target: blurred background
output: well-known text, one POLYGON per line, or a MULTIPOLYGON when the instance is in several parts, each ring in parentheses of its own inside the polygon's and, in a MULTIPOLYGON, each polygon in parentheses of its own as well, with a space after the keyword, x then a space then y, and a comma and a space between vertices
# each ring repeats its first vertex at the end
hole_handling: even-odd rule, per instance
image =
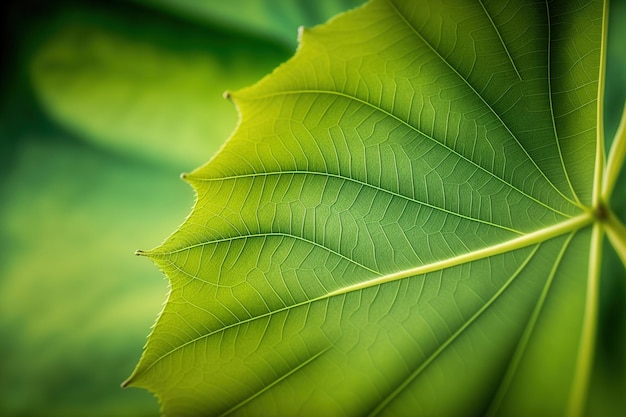
POLYGON ((133 257, 134 250, 154 248, 184 220, 194 203, 193 190, 178 177, 207 161, 235 129, 238 115, 232 103, 222 98, 224 90, 235 90, 254 83, 292 55, 296 46, 297 26, 318 24, 340 11, 359 4, 356 0, 314 1, 254 0, 29 1, 3 2, 0 13, 2 36, 0 87, 0 372, 0 416, 158 416, 158 404, 150 393, 137 389, 120 389, 120 383, 130 375, 167 293, 167 282, 150 260, 133 257))
MULTIPOLYGON (((0 416, 156 416, 159 405, 150 393, 136 389, 121 390, 120 383, 131 373, 167 292, 167 281, 149 260, 132 257, 135 250, 155 247, 181 223, 192 207, 194 194, 178 177, 209 160, 234 129, 238 118, 233 104, 222 98, 222 93, 252 84, 294 54, 298 26, 319 24, 338 12, 358 5, 364 0, 164 0, 40 1, 28 0, 1 4, 0 142, 0 416)), ((615 129, 626 92, 626 7, 623 1, 613 1, 611 16, 611 35, 606 102, 608 137, 615 129)))

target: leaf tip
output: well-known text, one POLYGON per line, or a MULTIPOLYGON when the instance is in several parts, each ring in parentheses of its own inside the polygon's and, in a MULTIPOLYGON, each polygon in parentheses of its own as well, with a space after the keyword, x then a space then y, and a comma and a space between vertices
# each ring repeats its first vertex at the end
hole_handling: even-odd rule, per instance
POLYGON ((301 26, 298 27, 297 34, 297 41, 299 45, 302 41, 303 36, 305 29, 305 27, 301 25, 301 26))
POLYGON ((146 251, 142 250, 136 250, 134 253, 135 256, 146 256, 149 254, 146 251))
POLYGON ((136 368, 131 374, 131 375, 126 378, 120 385, 121 388, 125 389, 131 387, 135 387, 135 381, 137 373, 137 372, 136 368))
POLYGON ((191 178, 189 173, 181 173, 180 175, 180 179, 189 184, 191 183, 191 178))
POLYGON ((223 95, 222 93, 224 99, 231 100, 232 96, 231 92, 227 90, 223 92, 223 95))

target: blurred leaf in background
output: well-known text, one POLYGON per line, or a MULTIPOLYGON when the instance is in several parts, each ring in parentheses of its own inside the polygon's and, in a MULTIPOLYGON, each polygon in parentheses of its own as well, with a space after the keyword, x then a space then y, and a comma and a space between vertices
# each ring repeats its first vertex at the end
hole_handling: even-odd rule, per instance
POLYGON ((40 45, 32 60, 31 73, 35 91, 47 112, 63 125, 104 147, 153 158, 160 163, 183 169, 190 169, 206 161, 232 131, 238 116, 232 105, 223 99, 222 94, 226 88, 244 86, 254 82, 287 57, 289 51, 254 39, 197 27, 184 22, 168 23, 162 19, 147 19, 145 11, 125 14, 80 9, 65 12, 55 22, 59 28, 40 45))
POLYGON ((120 383, 130 373, 140 355, 148 330, 165 299, 167 284, 151 264, 132 257, 134 249, 154 247, 184 219, 193 202, 193 193, 177 176, 207 161, 235 128, 238 114, 230 102, 222 98, 222 91, 252 84, 294 53, 298 25, 320 23, 345 7, 357 5, 359 1, 320 2, 320 7, 301 2, 282 8, 269 1, 219 2, 156 2, 93 1, 17 2, 2 5, 3 48, 0 81, 0 241, 3 248, 0 263, 0 416, 137 416, 158 415, 158 405, 151 394, 142 390, 121 390, 120 383), (183 12, 191 4, 202 5, 202 14, 183 12))
POLYGON ((201 22, 240 30, 258 37, 274 40, 280 44, 295 48, 297 44, 297 39, 294 35, 299 26, 309 27, 322 23, 339 13, 364 3, 365 0, 234 0, 225 1, 204 0, 131 0, 136 2, 154 7, 201 22))

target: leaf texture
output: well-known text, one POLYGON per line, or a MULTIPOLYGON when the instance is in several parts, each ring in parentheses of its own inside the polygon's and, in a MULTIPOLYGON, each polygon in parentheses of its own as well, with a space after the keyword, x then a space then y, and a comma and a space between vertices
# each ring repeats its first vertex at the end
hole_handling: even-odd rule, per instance
POLYGON ((171 279, 171 293, 129 384, 149 388, 159 396, 165 415, 426 415, 582 415, 592 367, 603 226, 595 216, 604 154, 598 127, 605 7, 601 1, 450 1, 446 2, 375 0, 322 26, 301 31, 301 44, 295 56, 256 85, 231 94, 240 111, 240 125, 221 151, 206 165, 184 177, 197 191, 197 202, 187 221, 157 249, 145 252, 171 279))

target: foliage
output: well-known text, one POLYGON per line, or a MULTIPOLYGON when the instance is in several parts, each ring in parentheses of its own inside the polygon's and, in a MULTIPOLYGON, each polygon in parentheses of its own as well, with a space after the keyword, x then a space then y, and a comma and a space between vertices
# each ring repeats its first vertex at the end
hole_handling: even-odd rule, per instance
POLYGON ((236 132, 209 163, 184 177, 198 193, 195 207, 183 225, 158 248, 145 252, 170 278, 171 291, 137 368, 126 384, 156 391, 166 415, 501 415, 608 415, 624 408, 624 288, 626 253, 625 207, 611 200, 615 189, 623 189, 624 127, 618 132, 606 159, 602 119, 608 9, 604 2, 427 2, 378 0, 303 33, 296 56, 255 85, 232 94, 242 116, 236 132))

